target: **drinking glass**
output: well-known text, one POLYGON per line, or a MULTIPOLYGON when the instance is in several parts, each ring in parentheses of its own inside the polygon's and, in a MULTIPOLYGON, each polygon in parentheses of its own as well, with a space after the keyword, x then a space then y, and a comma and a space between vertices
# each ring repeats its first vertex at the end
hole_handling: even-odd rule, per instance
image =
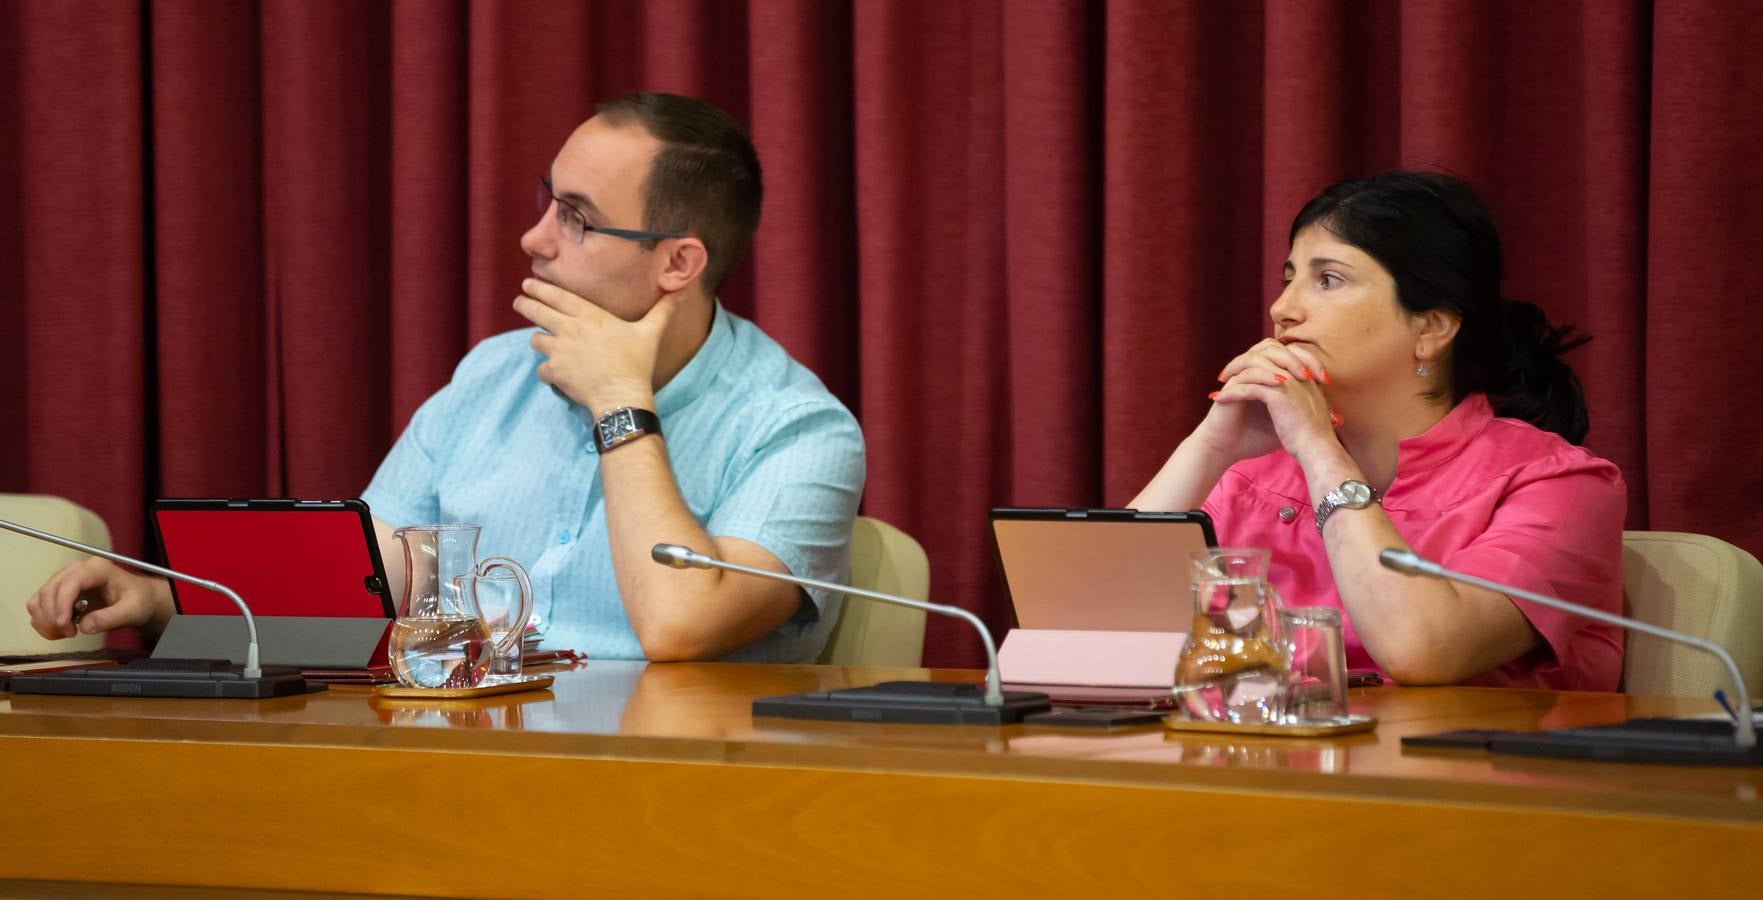
POLYGON ((1286 688, 1286 722, 1332 722, 1348 717, 1347 676, 1340 610, 1323 607, 1291 607, 1280 611, 1282 631, 1289 656, 1289 664, 1286 688))

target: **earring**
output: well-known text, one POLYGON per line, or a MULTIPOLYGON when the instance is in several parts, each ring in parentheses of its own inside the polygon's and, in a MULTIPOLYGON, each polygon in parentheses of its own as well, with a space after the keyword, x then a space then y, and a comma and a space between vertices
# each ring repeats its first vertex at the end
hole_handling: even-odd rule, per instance
POLYGON ((1430 371, 1426 364, 1423 362, 1416 366, 1415 370, 1415 374, 1420 377, 1426 377, 1430 371))

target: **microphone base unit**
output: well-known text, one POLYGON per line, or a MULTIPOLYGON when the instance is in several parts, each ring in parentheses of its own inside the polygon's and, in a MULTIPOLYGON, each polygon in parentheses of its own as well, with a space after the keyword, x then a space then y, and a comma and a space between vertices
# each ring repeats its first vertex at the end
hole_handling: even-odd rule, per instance
POLYGON ((1717 720, 1689 721, 1635 719, 1618 725, 1497 736, 1490 744, 1491 753, 1501 755, 1612 762, 1700 766, 1763 767, 1763 746, 1740 747, 1733 741, 1731 723, 1717 720))
POLYGON ((33 674, 22 673, 12 676, 10 690, 13 694, 66 695, 124 697, 259 699, 305 694, 325 690, 325 685, 308 682, 297 668, 264 666, 261 677, 246 678, 241 666, 226 660, 138 659, 115 667, 71 669, 33 674))
POLYGON ((949 724, 994 726, 1020 723, 1025 716, 1050 710, 1052 704, 1047 694, 1023 691, 1004 691, 1002 705, 992 707, 984 702, 984 686, 969 683, 896 681, 866 687, 757 699, 751 708, 755 717, 904 724, 949 724))
POLYGON ((1403 750, 1458 749, 1481 750, 1495 755, 1622 763, 1763 768, 1763 746, 1741 747, 1732 740, 1732 722, 1721 719, 1638 718, 1611 725, 1566 728, 1535 732, 1487 731, 1459 731, 1402 738, 1403 750))

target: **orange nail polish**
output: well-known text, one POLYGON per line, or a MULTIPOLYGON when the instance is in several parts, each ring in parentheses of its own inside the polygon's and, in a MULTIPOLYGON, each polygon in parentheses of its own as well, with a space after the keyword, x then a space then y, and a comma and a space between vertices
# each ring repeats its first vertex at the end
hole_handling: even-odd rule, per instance
POLYGON ((1211 400, 1215 400, 1219 395, 1219 391, 1213 391, 1208 393, 1207 397, 1211 400))
POLYGON ((1222 382, 1226 380, 1225 373, 1222 369, 1216 379, 1217 381, 1222 382))
POLYGON ((1326 370, 1322 370, 1320 374, 1320 380, 1325 385, 1332 385, 1332 378, 1326 370))
POLYGON ((1274 376, 1277 382, 1282 384, 1288 380, 1286 376, 1283 374, 1276 373, 1274 376))
POLYGON ((1331 425, 1336 428, 1341 427, 1344 423, 1344 418, 1339 413, 1331 411, 1330 416, 1331 425))
POLYGON ((1303 380, 1313 380, 1313 373, 1306 367, 1301 368, 1301 376, 1303 380))

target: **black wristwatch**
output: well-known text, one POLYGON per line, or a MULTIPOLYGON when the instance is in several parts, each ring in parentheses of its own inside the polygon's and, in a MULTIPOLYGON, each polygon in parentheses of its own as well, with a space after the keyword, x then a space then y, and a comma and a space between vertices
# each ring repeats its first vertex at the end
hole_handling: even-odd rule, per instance
POLYGON ((1315 510, 1315 521, 1319 534, 1329 516, 1338 509, 1364 509, 1372 504, 1381 502, 1380 492, 1361 481, 1355 480, 1347 480, 1338 488, 1327 493, 1315 510))
POLYGON ((660 419, 655 412, 641 408, 621 407, 610 411, 598 418, 593 432, 598 452, 603 453, 647 435, 661 435, 660 419))

